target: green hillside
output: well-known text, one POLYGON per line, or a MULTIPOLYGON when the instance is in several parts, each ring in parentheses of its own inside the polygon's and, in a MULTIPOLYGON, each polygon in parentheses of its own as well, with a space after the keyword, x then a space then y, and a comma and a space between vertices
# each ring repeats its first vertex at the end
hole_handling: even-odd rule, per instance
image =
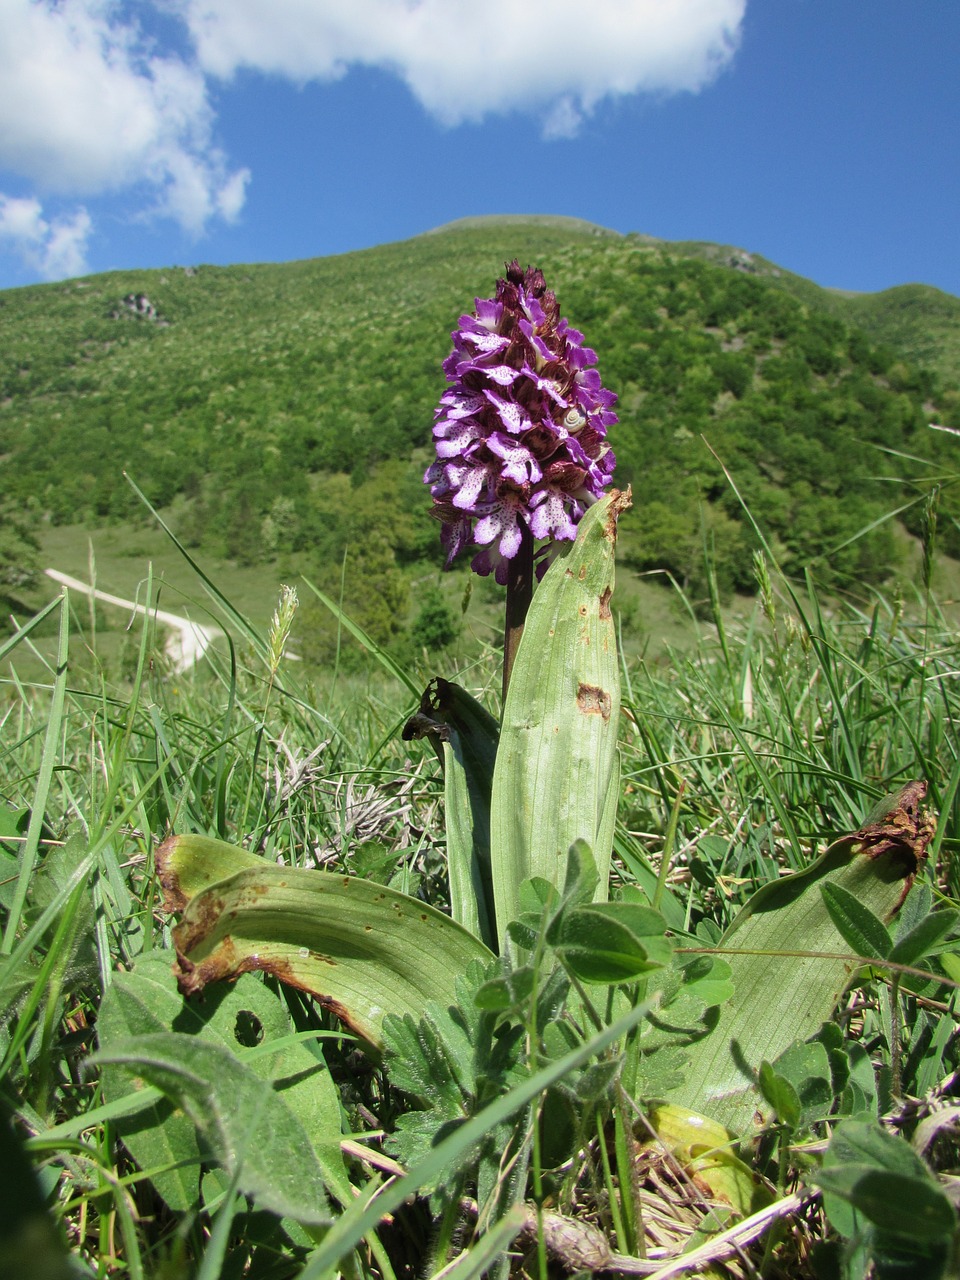
POLYGON ((947 382, 956 385, 960 382, 960 299, 928 286, 920 284, 906 284, 874 294, 854 295, 847 301, 847 315, 877 340, 895 346, 905 357, 938 370, 947 382))
POLYGON ((849 326, 860 327, 877 345, 887 345, 908 361, 926 366, 936 372, 946 386, 960 386, 960 299, 929 285, 915 283, 900 285, 870 294, 826 288, 786 270, 767 259, 737 247, 706 242, 668 242, 649 237, 628 237, 677 255, 693 258, 762 279, 813 308, 833 315, 849 326))
MULTIPOLYGON (((0 293, 0 447, 7 520, 93 525, 144 518, 124 471, 170 516, 187 543, 247 565, 285 555, 309 556, 317 574, 338 573, 344 550, 360 548, 389 574, 393 566, 437 559, 435 528, 419 517, 428 504, 421 482, 451 329, 476 294, 487 296, 508 257, 541 265, 566 314, 597 351, 604 382, 619 393, 618 481, 634 485, 637 509, 625 526, 625 561, 639 571, 662 569, 695 586, 705 536, 714 548, 721 589, 751 588, 755 536, 723 471, 727 469, 787 571, 820 559, 818 573, 836 585, 880 581, 895 567, 901 543, 882 516, 917 499, 932 479, 953 468, 956 441, 927 427, 931 420, 960 426, 960 396, 950 384, 960 346, 960 301, 917 285, 853 298, 822 289, 741 250, 624 236, 572 219, 515 217, 466 219, 405 242, 332 258, 284 264, 123 272, 0 293)), ((943 549, 960 554, 954 498, 944 493, 943 549)), ((908 529, 919 530, 919 504, 905 514, 908 529)))

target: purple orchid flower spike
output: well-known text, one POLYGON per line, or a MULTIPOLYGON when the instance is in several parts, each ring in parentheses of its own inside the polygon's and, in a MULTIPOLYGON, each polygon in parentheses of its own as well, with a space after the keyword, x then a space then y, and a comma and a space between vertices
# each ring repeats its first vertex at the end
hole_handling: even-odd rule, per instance
POLYGON ((542 272, 512 261, 498 282, 494 299, 476 299, 475 314, 462 316, 453 336, 453 349, 443 365, 449 384, 436 411, 433 432, 437 457, 424 476, 433 497, 435 515, 441 520, 447 567, 466 546, 478 547, 471 568, 506 585, 503 684, 504 702, 514 658, 532 597, 535 555, 539 557, 539 573, 546 568, 549 552, 558 541, 575 539, 578 523, 587 507, 600 498, 611 480, 616 460, 606 440, 607 428, 618 421, 612 409, 617 396, 602 386, 595 351, 583 346, 583 335, 560 316, 556 295, 546 288, 542 272))
POLYGON ((611 410, 617 396, 602 386, 593 349, 583 346, 583 335, 561 318, 555 294, 546 288, 541 270, 522 270, 515 259, 498 281, 494 299, 477 299, 475 314, 462 316, 453 336, 453 350, 443 366, 450 385, 441 398, 433 429, 437 457, 424 475, 434 500, 434 514, 443 522, 442 541, 447 553, 447 567, 466 546, 478 546, 471 567, 483 576, 493 572, 499 584, 509 584, 512 562, 536 543, 543 554, 558 540, 572 540, 585 509, 603 495, 611 479, 616 460, 606 440, 607 428, 619 420, 611 410))

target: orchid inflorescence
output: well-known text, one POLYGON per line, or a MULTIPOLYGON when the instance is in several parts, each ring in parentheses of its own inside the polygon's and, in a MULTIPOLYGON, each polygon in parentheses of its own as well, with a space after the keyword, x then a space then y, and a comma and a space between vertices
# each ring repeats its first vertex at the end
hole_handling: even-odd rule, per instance
POLYGON ((476 299, 475 314, 462 316, 452 336, 455 347, 442 366, 450 385, 441 398, 433 429, 437 457, 424 475, 434 500, 434 513, 443 523, 442 539, 449 566, 465 545, 480 545, 471 567, 483 576, 493 572, 500 584, 508 583, 509 563, 520 551, 525 529, 547 550, 554 540, 572 540, 585 509, 603 495, 615 467, 615 457, 606 441, 607 428, 619 420, 611 410, 617 396, 602 386, 595 351, 582 345, 584 336, 560 316, 556 295, 546 288, 542 272, 513 261, 498 281, 494 299, 476 299))

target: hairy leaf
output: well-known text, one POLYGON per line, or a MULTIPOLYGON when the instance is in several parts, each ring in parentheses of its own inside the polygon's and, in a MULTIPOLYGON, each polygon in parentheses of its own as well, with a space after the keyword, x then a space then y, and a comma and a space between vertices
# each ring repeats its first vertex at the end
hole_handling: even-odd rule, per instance
POLYGON ((100 1050, 93 1061, 121 1065, 140 1079, 160 1089, 190 1116, 214 1160, 238 1180, 238 1187, 262 1207, 305 1224, 320 1225, 331 1221, 323 1184, 323 1173, 299 1121, 267 1082, 242 1063, 226 1048, 178 1032, 163 1032, 115 1040, 109 1050, 100 1050))
POLYGON ((602 903, 565 910, 559 918, 554 944, 563 964, 580 980, 595 983, 615 983, 629 980, 670 963, 673 947, 665 935, 665 920, 651 908, 631 903, 602 903))
POLYGON ((915 965, 929 955, 937 944, 955 929, 960 918, 960 913, 953 909, 944 909, 925 916, 910 930, 897 940, 889 954, 889 959, 900 964, 915 965))
MULTIPOLYGON (((922 1161, 903 1138, 891 1134, 872 1121, 843 1121, 835 1131, 821 1169, 812 1179, 826 1191, 846 1202, 884 1233, 926 1242, 952 1234, 956 1226, 956 1210, 922 1161)), ((843 1214, 836 1215, 828 1200, 827 1207, 831 1217, 839 1216, 838 1227, 843 1231, 849 1224, 843 1214)))
MULTIPOLYGON (((323 1063, 304 1044, 291 1041, 292 1023, 280 1000, 253 974, 242 975, 235 984, 209 992, 203 1001, 185 1002, 178 990, 168 955, 154 952, 139 957, 132 971, 117 973, 103 1001, 97 1023, 98 1043, 105 1052, 125 1040, 172 1030, 227 1049, 264 1081, 270 1082, 300 1121, 322 1168, 326 1184, 340 1197, 346 1193, 346 1171, 339 1148, 341 1134, 338 1094, 323 1063), (283 1042, 270 1053, 273 1042, 283 1042)), ((151 1179, 156 1190, 172 1209, 183 1211, 198 1206, 200 1151, 193 1122, 166 1098, 137 1114, 114 1122, 132 1156, 142 1168, 157 1170, 151 1179)), ((117 1066, 106 1066, 103 1073, 105 1095, 109 1101, 136 1093, 138 1087, 129 1073, 117 1066)))
MULTIPOLYGON (((526 1076, 521 1062, 524 1033, 522 1023, 500 1023, 495 1012, 479 1009, 474 998, 488 974, 479 966, 472 966, 457 984, 458 1002, 444 1009, 431 1003, 420 1018, 387 1016, 383 1028, 386 1062, 392 1084, 419 1099, 420 1108, 401 1115, 389 1140, 390 1149, 406 1164, 416 1164, 445 1135, 526 1076)), ((489 1134, 471 1160, 488 1183, 495 1180, 501 1155, 511 1139, 510 1126, 500 1126, 489 1134)), ((458 1169, 452 1168, 430 1186, 432 1191, 454 1176, 458 1169)))
POLYGON ((840 885, 827 882, 821 885, 821 893, 831 919, 844 940, 855 954, 880 959, 887 958, 892 946, 892 939, 882 922, 855 896, 840 885))

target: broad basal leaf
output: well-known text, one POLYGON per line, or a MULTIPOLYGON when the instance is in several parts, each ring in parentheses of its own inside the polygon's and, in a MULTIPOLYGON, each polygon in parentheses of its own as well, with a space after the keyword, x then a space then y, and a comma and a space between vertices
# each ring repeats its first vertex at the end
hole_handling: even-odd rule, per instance
MULTIPOLYGON (((386 1013, 419 1017, 429 1000, 447 1004, 455 1001, 455 979, 473 961, 490 962, 492 954, 476 937, 435 908, 380 885, 328 872, 294 869, 267 863, 236 849, 240 869, 191 896, 174 931, 180 989, 187 995, 201 990, 211 981, 232 978, 249 970, 262 970, 315 996, 359 1035, 379 1046, 382 1021, 386 1013)), ((175 906, 188 896, 184 888, 203 884, 203 869, 212 847, 217 870, 225 874, 233 847, 203 837, 175 836, 164 842, 157 854, 159 872, 169 903, 175 906)))
MULTIPOLYGON (((243 975, 234 985, 223 985, 203 1000, 186 1002, 178 991, 168 953, 152 952, 139 957, 132 971, 117 973, 103 1001, 96 1025, 99 1045, 107 1053, 119 1042, 173 1030, 229 1051, 276 1090, 299 1121, 323 1171, 324 1181, 337 1197, 348 1195, 346 1171, 339 1148, 341 1135, 338 1093, 323 1063, 304 1044, 289 1040, 294 1028, 282 1001, 253 974, 243 975), (283 1042, 277 1050, 265 1052, 273 1042, 283 1042)), ((140 1168, 152 1170, 151 1183, 172 1210, 185 1211, 198 1206, 201 1153, 193 1121, 166 1098, 114 1124, 140 1168)), ((137 1086, 129 1072, 116 1065, 103 1070, 104 1091, 108 1101, 136 1092, 137 1086)))
POLYGON ((752 897, 721 940, 717 950, 730 963, 735 995, 721 1008, 715 1028, 690 1048, 683 1084, 669 1093, 670 1100, 707 1115, 741 1133, 753 1124, 755 1113, 769 1115, 769 1106, 755 1087, 754 1073, 763 1061, 773 1062, 792 1042, 810 1038, 829 1017, 858 963, 842 958, 848 948, 833 919, 820 887, 826 884, 837 886, 880 921, 888 922, 903 901, 932 836, 933 826, 920 811, 926 783, 910 783, 859 829, 839 839, 809 869, 766 886, 752 897))

